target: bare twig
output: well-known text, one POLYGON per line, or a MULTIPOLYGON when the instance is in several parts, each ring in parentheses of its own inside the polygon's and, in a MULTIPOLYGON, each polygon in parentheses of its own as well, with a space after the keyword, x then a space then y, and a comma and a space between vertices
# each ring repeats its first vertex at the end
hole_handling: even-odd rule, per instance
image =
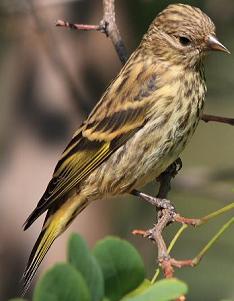
MULTIPOLYGON (((172 277, 174 272, 173 268, 174 262, 172 262, 169 255, 169 251, 163 238, 162 233, 166 226, 176 220, 174 219, 180 217, 174 210, 173 206, 169 207, 158 212, 158 221, 152 229, 146 231, 138 230, 134 230, 133 233, 148 238, 153 241, 156 245, 158 254, 158 261, 163 271, 166 278, 172 277)), ((179 162, 179 168, 181 168, 181 162, 179 158, 175 163, 168 167, 166 171, 162 173, 158 179, 160 183, 159 191, 156 197, 160 199, 165 199, 170 191, 172 178, 177 174, 178 170, 177 166, 179 162)))
POLYGON ((201 119, 205 122, 206 122, 206 123, 211 121, 223 123, 228 124, 234 126, 234 118, 230 118, 218 116, 211 115, 207 114, 203 114, 201 119))
MULTIPOLYGON (((171 258, 169 253, 182 232, 187 228, 187 225, 199 226, 207 222, 211 219, 233 209, 234 207, 234 202, 200 219, 191 219, 182 217, 171 207, 164 209, 158 213, 158 220, 155 226, 151 229, 146 231, 138 230, 133 231, 133 234, 137 234, 150 239, 154 243, 156 244, 158 255, 158 259, 159 265, 162 269, 165 278, 169 278, 173 277, 174 273, 174 267, 180 268, 185 267, 192 267, 197 265, 206 253, 223 233, 229 227, 234 223, 234 219, 229 220, 218 232, 205 246, 194 259, 178 260, 171 258), (162 235, 164 229, 172 222, 182 223, 183 227, 179 229, 179 232, 175 236, 169 247, 166 246, 164 239, 162 235)), ((170 183, 173 177, 177 174, 178 170, 176 164, 169 167, 165 172, 161 174, 158 180, 160 181, 160 187, 159 192, 156 199, 159 198, 163 199, 167 197, 167 195, 170 190, 170 183)), ((157 269, 152 281, 153 284, 157 278, 159 273, 159 269, 157 269)), ((177 301, 185 300, 185 296, 180 296, 177 301)), ((178 159, 176 163, 178 164, 178 159)))
MULTIPOLYGON (((187 266, 196 266, 201 260, 207 252, 224 232, 234 223, 234 219, 233 217, 224 224, 220 229, 203 248, 196 257, 192 259, 182 260, 175 260, 174 258, 170 258, 169 254, 171 250, 180 236, 183 231, 190 225, 196 226, 200 226, 206 223, 210 220, 223 214, 234 209, 234 203, 232 203, 210 214, 199 219, 190 219, 184 218, 177 214, 171 209, 163 209, 158 221, 154 228, 146 231, 138 230, 133 231, 133 234, 137 234, 150 239, 156 244, 158 251, 158 260, 166 278, 169 278, 173 276, 173 266, 179 268, 187 266), (171 222, 175 222, 182 223, 183 225, 176 234, 168 248, 166 248, 166 245, 162 236, 162 233, 165 227, 171 222)), ((151 282, 154 283, 159 273, 158 268, 151 282)))
POLYGON ((103 10, 104 14, 103 19, 104 20, 100 22, 107 22, 107 27, 106 32, 108 37, 109 36, 123 65, 127 60, 128 56, 127 51, 122 39, 118 28, 116 24, 115 15, 115 0, 103 0, 103 10))
POLYGON ((116 51, 121 62, 124 65, 127 60, 128 56, 127 51, 122 39, 118 28, 116 24, 115 15, 115 7, 114 0, 103 0, 103 17, 101 21, 100 20, 99 25, 93 25, 77 24, 66 22, 68 21, 59 20, 56 22, 56 26, 62 27, 66 27, 72 29, 78 30, 93 31, 93 30, 102 32, 102 33, 106 34, 106 36, 110 38, 116 51))
POLYGON ((90 31, 94 30, 95 31, 102 31, 103 29, 103 27, 99 25, 94 25, 80 24, 70 23, 66 21, 61 20, 57 20, 56 25, 58 27, 66 27, 72 29, 79 30, 90 31))

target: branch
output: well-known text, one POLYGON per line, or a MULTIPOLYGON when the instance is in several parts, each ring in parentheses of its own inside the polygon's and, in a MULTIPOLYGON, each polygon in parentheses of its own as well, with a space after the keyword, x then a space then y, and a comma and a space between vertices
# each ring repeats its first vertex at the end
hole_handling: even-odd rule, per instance
MULTIPOLYGON (((170 259, 169 251, 162 235, 163 231, 169 223, 175 222, 184 223, 192 225, 196 225, 200 223, 200 220, 194 219, 187 219, 182 217, 176 213, 174 208, 172 205, 168 206, 164 209, 158 212, 158 220, 152 229, 146 231, 140 230, 134 230, 133 233, 135 235, 140 235, 151 240, 156 246, 158 254, 158 261, 164 273, 164 276, 167 278, 173 277, 173 268, 176 264, 175 260, 170 259)), ((177 159, 174 163, 168 167, 166 171, 161 174, 157 180, 161 183, 160 184, 159 191, 156 198, 151 197, 141 193, 134 191, 133 194, 142 197, 146 200, 147 196, 152 205, 155 200, 155 206, 159 199, 165 201, 169 192, 171 188, 171 181, 173 177, 175 177, 178 172, 182 167, 182 163, 180 159, 177 159)))
POLYGON ((234 118, 230 118, 218 116, 211 115, 205 114, 203 114, 201 119, 205 122, 206 122, 206 123, 211 121, 223 123, 228 124, 234 126, 234 118))
MULTIPOLYGON (((162 269, 165 278, 170 278, 174 276, 174 267, 180 268, 189 266, 192 267, 197 265, 205 254, 223 233, 224 231, 234 223, 234 219, 229 220, 208 243, 204 247, 194 259, 178 260, 170 257, 170 252, 179 237, 187 227, 187 225, 199 226, 205 224, 210 220, 233 209, 234 207, 234 202, 204 217, 197 219, 185 218, 176 213, 172 206, 158 212, 158 220, 152 229, 146 231, 140 230, 134 230, 133 234, 142 236, 151 240, 156 246, 158 254, 158 259, 159 265, 162 269), (171 242, 169 247, 167 247, 162 234, 164 230, 169 224, 175 222, 183 224, 171 242)), ((170 189, 170 184, 172 179, 178 172, 182 166, 179 158, 175 163, 168 168, 165 172, 161 174, 158 180, 160 181, 160 186, 158 194, 155 200, 157 203, 158 198, 162 200, 166 198, 170 189)), ((159 273, 159 269, 157 269, 151 283, 155 282, 159 273)), ((181 296, 177 301, 185 300, 185 296, 181 296)), ((134 192, 133 194, 140 196, 142 194, 134 192)), ((149 201, 152 205, 153 201, 153 197, 149 201)))
POLYGON ((115 0, 103 0, 103 10, 104 14, 103 19, 101 22, 107 23, 106 33, 110 38, 114 46, 117 53, 122 64, 125 64, 128 58, 128 56, 126 48, 121 37, 120 32, 117 26, 115 18, 115 0))
POLYGON ((102 31, 104 30, 102 26, 98 25, 94 25, 80 24, 70 23, 66 21, 62 20, 57 20, 56 22, 56 26, 59 27, 66 27, 72 29, 79 30, 90 31, 94 30, 95 31, 102 31))
POLYGON ((62 27, 66 27, 72 29, 78 30, 93 31, 93 30, 102 32, 103 33, 108 37, 110 38, 112 42, 120 60, 122 64, 125 64, 128 58, 128 56, 127 51, 122 39, 118 28, 116 23, 115 16, 115 7, 114 0, 103 0, 103 17, 101 21, 100 20, 99 25, 94 25, 76 24, 70 23, 66 21, 60 20, 56 21, 56 26, 62 27))

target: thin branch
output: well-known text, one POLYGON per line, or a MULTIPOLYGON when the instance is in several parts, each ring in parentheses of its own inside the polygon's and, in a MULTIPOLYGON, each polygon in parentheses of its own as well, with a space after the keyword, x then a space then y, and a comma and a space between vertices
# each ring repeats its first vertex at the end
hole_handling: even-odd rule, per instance
POLYGON ((230 118, 218 116, 211 115, 207 114, 203 114, 201 120, 202 120, 207 123, 208 122, 212 121, 215 122, 223 123, 228 124, 234 126, 234 118, 230 118))
POLYGON ((56 22, 56 26, 59 27, 66 27, 72 29, 79 30, 90 31, 94 30, 95 31, 102 31, 103 29, 103 27, 99 25, 94 25, 80 24, 70 23, 66 21, 61 20, 57 20, 56 22))
MULTIPOLYGON (((169 255, 174 246, 177 241, 182 234, 188 226, 189 225, 183 224, 182 225, 177 232, 170 243, 168 248, 167 251, 169 255)), ((158 275, 159 277, 160 272, 160 268, 158 267, 156 270, 154 275, 151 281, 151 284, 154 284, 156 282, 158 275)))
MULTIPOLYGON (((170 260, 169 251, 167 248, 166 244, 162 235, 163 230, 167 227, 167 225, 175 221, 176 214, 173 206, 172 206, 158 212, 158 221, 152 229, 146 231, 138 230, 133 230, 133 234, 142 236, 148 238, 156 244, 158 255, 158 261, 163 271, 166 278, 173 277, 173 267, 170 260)), ((161 174, 158 179, 160 183, 159 191, 155 200, 162 199, 166 199, 169 192, 171 188, 171 182, 172 178, 176 175, 178 171, 177 167, 179 162, 179 168, 181 168, 181 162, 179 158, 175 163, 168 167, 166 171, 161 174)), ((153 197, 150 202, 153 203, 153 197)))
MULTIPOLYGON (((234 218, 233 218, 228 221, 228 222, 224 224, 218 232, 218 233, 214 235, 211 239, 199 253, 199 254, 190 261, 186 260, 188 266, 188 262, 191 267, 192 263, 194 266, 198 264, 204 256, 205 254, 212 246, 217 240, 227 229, 229 227, 234 223, 234 218)), ((234 202, 210 214, 205 216, 200 219, 200 223, 196 226, 200 226, 206 223, 210 220, 218 216, 234 209, 234 202)), ((184 231, 188 228, 188 224, 182 224, 182 225, 177 232, 170 243, 168 248, 167 251, 169 255, 171 251, 179 238, 184 231)), ((155 283, 160 273, 160 269, 158 268, 157 268, 153 277, 151 281, 152 284, 155 283)), ((142 230, 141 235, 145 234, 142 230)))
MULTIPOLYGON (((133 231, 133 233, 148 238, 156 244, 158 251, 158 258, 159 264, 162 268, 165 277, 168 278, 173 277, 173 266, 179 268, 187 266, 191 266, 192 267, 198 264, 207 252, 221 236, 234 222, 234 218, 232 218, 221 227, 221 228, 203 248, 196 257, 192 259, 184 260, 176 260, 170 257, 169 254, 178 239, 182 233, 187 227, 189 225, 193 225, 200 226, 206 223, 210 220, 225 213, 234 209, 234 203, 232 203, 210 214, 199 219, 190 219, 184 218, 177 214, 171 209, 163 209, 161 216, 158 222, 154 227, 154 228, 146 231, 138 230, 133 231), (166 248, 166 245, 162 236, 162 233, 165 227, 171 222, 175 222, 182 223, 183 226, 180 228, 171 242, 168 248, 166 248)), ((153 278, 151 282, 153 283, 157 278, 159 274, 159 269, 157 269, 153 278)))
POLYGON ((120 60, 122 64, 125 64, 128 58, 128 56, 127 51, 122 39, 118 28, 116 23, 115 14, 115 5, 114 0, 103 0, 103 16, 102 20, 98 23, 100 24, 98 25, 74 24, 63 20, 59 20, 56 22, 56 26, 70 28, 70 29, 90 31, 99 31, 103 33, 108 37, 109 37, 112 42, 115 49, 120 60))
POLYGON ((107 23, 106 30, 107 35, 111 40, 122 64, 125 64, 128 58, 128 56, 126 48, 121 37, 120 32, 117 26, 115 16, 115 0, 103 0, 103 14, 104 12, 103 20, 104 24, 107 23))
POLYGON ((211 213, 211 214, 205 216, 200 219, 201 221, 199 225, 206 223, 210 220, 214 218, 231 210, 234 209, 234 202, 232 202, 232 203, 216 211, 211 213))
POLYGON ((233 217, 224 224, 220 229, 207 244, 203 248, 199 253, 192 261, 192 262, 194 266, 198 264, 207 252, 214 244, 222 235, 234 222, 234 217, 233 217))

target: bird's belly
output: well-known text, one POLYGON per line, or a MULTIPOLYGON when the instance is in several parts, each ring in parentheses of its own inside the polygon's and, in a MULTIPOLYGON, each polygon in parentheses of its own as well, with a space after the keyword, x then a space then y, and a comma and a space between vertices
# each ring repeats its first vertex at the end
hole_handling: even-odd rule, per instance
MULTIPOLYGON (((118 149, 103 163, 88 176, 83 186, 91 189, 96 198, 100 198, 106 195, 114 195, 129 192, 133 189, 138 188, 144 185, 157 177, 172 163, 177 159, 196 129, 198 123, 203 109, 205 88, 204 83, 199 82, 200 74, 196 75, 199 84, 194 83, 194 73, 186 79, 191 82, 186 87, 178 84, 174 87, 174 94, 173 101, 163 104, 159 103, 155 100, 155 108, 152 107, 147 119, 148 120, 144 127, 137 131, 134 136, 118 149)), ((163 91, 166 93, 170 89, 166 86, 163 91)))
POLYGON ((185 146, 187 141, 187 137, 185 136, 177 142, 177 139, 171 140, 166 139, 162 139, 161 143, 152 151, 152 153, 142 157, 141 163, 144 167, 140 175, 134 185, 135 189, 139 188, 145 185, 145 184, 154 180, 163 172, 165 171, 167 167, 175 161, 183 150, 185 146))
POLYGON ((140 188, 157 177, 172 163, 177 159, 185 146, 188 139, 188 135, 183 133, 180 135, 176 135, 176 129, 173 137, 168 138, 168 131, 162 130, 150 131, 147 128, 140 131, 123 146, 121 147, 106 161, 91 174, 86 181, 86 185, 96 187, 94 194, 98 196, 122 194, 129 192, 133 189, 140 188))

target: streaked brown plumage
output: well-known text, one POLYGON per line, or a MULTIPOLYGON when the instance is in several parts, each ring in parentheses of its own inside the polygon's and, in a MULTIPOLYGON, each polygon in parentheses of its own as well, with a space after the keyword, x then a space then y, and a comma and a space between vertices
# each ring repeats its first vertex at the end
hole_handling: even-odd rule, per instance
POLYGON ((24 274, 24 292, 26 291, 38 267, 55 238, 63 232, 71 222, 91 201, 118 194, 129 193, 134 189, 139 188, 159 175, 178 157, 193 134, 196 128, 202 113, 206 89, 202 64, 205 53, 210 49, 228 51, 215 37, 215 28, 213 22, 200 9, 186 5, 177 4, 169 6, 155 18, 139 46, 131 56, 126 64, 110 85, 87 119, 75 134, 63 154, 55 169, 53 177, 37 206, 25 223, 25 230, 42 214, 47 211, 45 221, 40 235, 33 249, 24 274))

